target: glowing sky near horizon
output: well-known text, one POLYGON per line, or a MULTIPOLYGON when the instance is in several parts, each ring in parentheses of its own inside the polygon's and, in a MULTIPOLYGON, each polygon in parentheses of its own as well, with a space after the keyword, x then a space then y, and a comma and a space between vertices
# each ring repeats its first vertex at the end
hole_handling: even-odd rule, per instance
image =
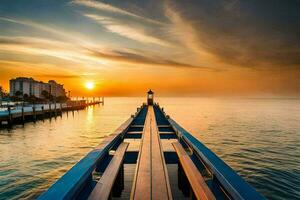
POLYGON ((103 1, 89 0, 1 0, 0 5, 0 84, 7 90, 9 79, 21 76, 29 76, 42 81, 54 79, 63 84, 72 95, 90 95, 123 96, 143 95, 150 88, 160 95, 197 95, 300 95, 300 2, 295 0, 246 1, 238 0, 192 0, 188 1, 152 0, 147 1, 135 0, 126 1, 122 0, 103 1), (94 88, 88 92, 86 82, 93 82, 94 88))

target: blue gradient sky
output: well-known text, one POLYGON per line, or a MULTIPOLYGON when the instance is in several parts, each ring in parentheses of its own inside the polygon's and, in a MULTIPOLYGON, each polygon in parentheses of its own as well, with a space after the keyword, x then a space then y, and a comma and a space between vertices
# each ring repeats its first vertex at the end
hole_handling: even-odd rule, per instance
POLYGON ((125 1, 118 0, 108 1, 82 0, 0 0, 0 84, 8 90, 8 79, 18 76, 31 76, 39 80, 54 79, 64 83, 67 89, 72 91, 74 95, 98 95, 121 96, 142 95, 149 87, 163 95, 197 95, 300 95, 300 2, 296 0, 245 1, 239 0, 205 0, 175 1, 163 0, 139 1, 135 0, 125 1), (88 91, 83 87, 87 81, 92 81, 97 85, 93 91, 88 91))

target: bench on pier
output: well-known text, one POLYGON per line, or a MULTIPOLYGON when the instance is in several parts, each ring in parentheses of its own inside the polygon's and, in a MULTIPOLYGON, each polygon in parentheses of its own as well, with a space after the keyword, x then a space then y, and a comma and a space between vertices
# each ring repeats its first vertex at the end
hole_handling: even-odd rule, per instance
POLYGON ((215 200, 215 198, 211 191, 206 184, 204 179, 195 165, 187 153, 179 142, 174 142, 172 144, 178 156, 179 160, 180 168, 182 168, 185 174, 186 178, 187 178, 196 198, 199 199, 211 200, 215 200))
POLYGON ((124 177, 123 164, 124 156, 129 144, 124 142, 119 145, 113 157, 100 179, 91 193, 88 199, 91 200, 102 199, 104 200, 109 198, 112 192, 112 195, 116 194, 118 196, 121 192, 123 188, 123 183, 124 185, 122 178, 124 177))
POLYGON ((149 105, 147 114, 143 131, 142 138, 136 170, 134 181, 131 193, 131 199, 143 200, 156 199, 172 199, 172 195, 169 182, 168 174, 163 153, 161 145, 153 107, 149 105))

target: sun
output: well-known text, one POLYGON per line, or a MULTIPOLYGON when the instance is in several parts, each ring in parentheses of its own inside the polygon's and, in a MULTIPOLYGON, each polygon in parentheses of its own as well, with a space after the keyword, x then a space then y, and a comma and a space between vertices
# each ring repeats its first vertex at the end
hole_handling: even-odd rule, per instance
POLYGON ((90 90, 92 90, 94 87, 94 83, 90 81, 85 83, 85 87, 90 90))

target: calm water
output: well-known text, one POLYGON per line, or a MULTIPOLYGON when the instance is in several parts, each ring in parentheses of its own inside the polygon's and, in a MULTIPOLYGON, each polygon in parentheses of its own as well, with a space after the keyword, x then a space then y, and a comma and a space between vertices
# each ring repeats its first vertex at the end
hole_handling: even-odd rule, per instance
MULTIPOLYGON (((213 98, 159 98, 159 102, 165 109, 168 114, 209 147, 268 199, 300 199, 300 100, 282 99, 235 99, 213 98)), ((86 110, 72 113, 51 120, 40 121, 36 123, 28 123, 24 127, 18 126, 9 131, 0 129, 0 199, 31 199, 35 198, 63 174, 83 156, 99 143, 103 138, 114 130, 135 111, 137 106, 141 105, 143 98, 107 98, 104 106, 91 107, 86 110)))

